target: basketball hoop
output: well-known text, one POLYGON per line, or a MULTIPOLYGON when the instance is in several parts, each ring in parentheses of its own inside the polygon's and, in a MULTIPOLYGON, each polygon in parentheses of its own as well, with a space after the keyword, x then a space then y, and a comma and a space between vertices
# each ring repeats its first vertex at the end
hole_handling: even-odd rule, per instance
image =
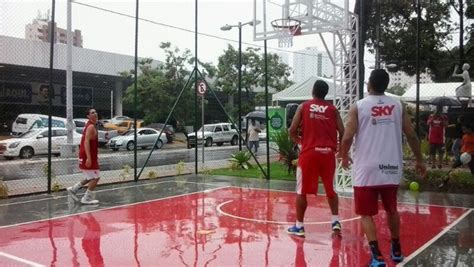
POLYGON ((272 21, 271 24, 278 36, 278 44, 280 48, 287 47, 293 47, 293 37, 296 36, 301 35, 301 22, 298 20, 290 18, 283 18, 277 19, 272 21))

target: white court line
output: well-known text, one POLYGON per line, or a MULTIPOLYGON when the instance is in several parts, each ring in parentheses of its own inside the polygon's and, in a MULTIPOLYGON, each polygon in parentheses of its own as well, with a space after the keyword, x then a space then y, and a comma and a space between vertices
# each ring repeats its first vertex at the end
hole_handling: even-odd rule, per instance
MULTIPOLYGON (((234 201, 235 200, 229 200, 218 205, 216 209, 220 213, 224 215, 232 218, 237 219, 254 222, 263 223, 276 224, 287 225, 291 225, 295 222, 279 221, 263 220, 259 219, 249 218, 238 216, 222 211, 222 206, 223 206, 234 201)), ((307 225, 317 225, 328 224, 332 222, 332 221, 313 222, 309 222, 305 221, 304 224, 307 225)), ((352 218, 340 220, 342 222, 346 222, 355 220, 360 219, 360 215, 352 218)))
POLYGON ((454 221, 434 237, 407 257, 400 263, 395 266, 403 266, 423 251, 436 241, 447 232, 473 211, 473 209, 469 209, 468 211, 464 213, 464 214, 454 221))
POLYGON ((26 264, 33 267, 45 267, 45 265, 40 264, 24 259, 7 253, 1 252, 0 251, 0 256, 2 256, 6 258, 8 258, 12 260, 26 264))
MULTIPOLYGON (((470 207, 459 206, 449 205, 444 205, 434 204, 424 203, 404 202, 399 201, 396 203, 401 204, 403 204, 425 206, 437 207, 450 208, 459 208, 468 210, 472 208, 470 207)), ((278 189, 274 189, 260 188, 248 187, 230 186, 232 187, 242 189, 249 189, 263 191, 271 191, 280 192, 291 193, 295 193, 297 192, 293 191, 278 189)), ((340 198, 353 199, 353 197, 346 196, 342 196, 338 194, 339 199, 340 198)), ((318 192, 318 196, 327 196, 324 194, 319 194, 318 192)), ((308 194, 311 195, 315 195, 313 194, 308 194)))
MULTIPOLYGON (((229 186, 222 186, 224 187, 219 187, 211 189, 206 189, 205 192, 203 191, 199 191, 193 192, 177 195, 161 198, 132 203, 125 204, 116 206, 99 209, 70 214, 51 218, 48 218, 37 220, 8 225, 2 226, 0 226, 0 229, 29 224, 31 223, 35 223, 58 219, 61 219, 78 215, 92 213, 96 212, 109 210, 119 208, 127 207, 135 205, 142 204, 159 201, 169 199, 185 196, 196 194, 205 193, 211 192, 216 190, 229 188, 229 186)), ((192 183, 196 183, 194 182, 189 182, 192 183)))
MULTIPOLYGON (((180 181, 171 180, 173 181, 160 181, 152 183, 148 183, 144 184, 134 185, 104 189, 100 189, 95 191, 96 192, 102 192, 113 191, 119 189, 124 189, 128 188, 139 187, 148 185, 152 185, 164 183, 175 183, 180 181)), ((5 206, 12 206, 18 204, 23 204, 37 202, 48 200, 54 200, 68 197, 67 193, 66 195, 60 196, 43 198, 39 199, 30 200, 15 202, 10 203, 0 204, 0 207, 5 206)), ((203 183, 187 181, 183 183, 187 183, 196 184, 208 185, 217 186, 216 184, 203 183)), ((84 195, 82 194, 77 194, 80 195, 84 195)))

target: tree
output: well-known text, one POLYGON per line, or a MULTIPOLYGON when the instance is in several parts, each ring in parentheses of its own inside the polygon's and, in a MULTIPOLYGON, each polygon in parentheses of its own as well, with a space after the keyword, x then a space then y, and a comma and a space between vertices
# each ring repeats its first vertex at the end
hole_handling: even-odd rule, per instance
POLYGON ((404 86, 397 85, 393 86, 387 89, 386 92, 401 96, 402 95, 405 93, 406 89, 406 87, 404 86))
MULTIPOLYGON (((137 96, 137 110, 144 114, 144 119, 146 123, 155 122, 164 122, 168 115, 180 92, 184 87, 192 69, 191 65, 194 61, 189 50, 187 49, 183 51, 176 47, 172 47, 171 43, 165 42, 160 44, 160 48, 165 51, 165 63, 157 67, 152 66, 152 59, 144 59, 139 64, 140 72, 138 76, 137 96)), ((194 106, 194 96, 193 83, 194 79, 190 79, 191 83, 183 93, 176 108, 173 113, 171 123, 175 124, 178 120, 183 125, 194 122, 194 112, 189 107, 194 106)), ((124 102, 134 106, 134 97, 135 91, 133 82, 127 89, 124 98, 124 102)), ((197 61, 204 68, 203 75, 211 77, 215 72, 215 67, 208 63, 204 63, 197 61)), ((134 74, 133 71, 121 73, 131 81, 134 74)))
MULTIPOLYGON (((380 9, 381 22, 380 29, 380 41, 384 44, 378 47, 382 58, 380 59, 389 64, 392 63, 396 64, 395 70, 400 70, 410 75, 416 74, 416 23, 417 19, 415 7, 411 1, 381 1, 377 4, 382 5, 380 9)), ((445 44, 452 39, 450 35, 452 30, 449 8, 446 4, 435 3, 421 4, 422 13, 420 25, 420 54, 421 72, 428 67, 435 76, 443 76, 442 71, 442 66, 448 64, 439 58, 439 54, 446 50, 445 44)), ((367 44, 370 51, 374 52, 376 40, 376 19, 375 9, 373 8, 369 17, 368 28, 368 40, 367 44)))
MULTIPOLYGON (((228 94, 230 99, 229 103, 232 104, 231 112, 236 110, 233 107, 233 95, 238 94, 238 66, 239 58, 238 51, 230 44, 222 55, 218 59, 216 87, 228 94)), ((260 48, 248 47, 242 54, 242 88, 248 96, 255 91, 256 87, 264 87, 265 83, 264 60, 264 56, 260 54, 260 48)), ((294 83, 289 80, 291 68, 281 61, 278 55, 269 53, 267 54, 268 62, 268 84, 269 88, 273 88, 280 91, 288 87, 294 83)), ((244 103, 243 110, 250 111, 255 105, 255 100, 244 103)))

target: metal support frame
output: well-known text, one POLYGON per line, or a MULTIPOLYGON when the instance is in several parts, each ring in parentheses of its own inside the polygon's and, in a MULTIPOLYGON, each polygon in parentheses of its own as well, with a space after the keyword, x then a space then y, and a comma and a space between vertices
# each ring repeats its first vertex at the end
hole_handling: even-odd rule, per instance
MULTIPOLYGON (((260 26, 254 25, 254 41, 280 38, 281 35, 277 29, 272 29, 266 15, 270 7, 275 8, 281 8, 282 14, 282 18, 290 18, 295 19, 301 22, 301 35, 318 34, 333 65, 335 93, 334 100, 343 120, 346 121, 350 108, 359 98, 360 91, 359 74, 359 17, 348 10, 349 0, 344 0, 344 7, 333 4, 326 0, 288 0, 282 5, 276 3, 269 0, 254 0, 254 21, 261 20, 263 22, 260 26), (333 38, 333 43, 332 52, 325 39, 323 33, 331 33, 333 38), (267 1, 272 4, 267 6, 267 1), (262 5, 257 5, 258 1, 262 5)), ((335 179, 336 189, 339 191, 350 191, 352 188, 352 181, 350 172, 343 169, 339 164, 337 167, 337 171, 335 179)))

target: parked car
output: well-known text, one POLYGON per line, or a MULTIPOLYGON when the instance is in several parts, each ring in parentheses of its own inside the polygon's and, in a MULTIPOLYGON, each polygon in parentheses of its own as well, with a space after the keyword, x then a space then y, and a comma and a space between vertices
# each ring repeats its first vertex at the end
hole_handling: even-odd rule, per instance
MULTIPOLYGON (((131 129, 121 136, 117 136, 109 140, 107 144, 113 151, 117 151, 122 148, 129 150, 133 150, 135 148, 134 137, 134 129, 131 129)), ((146 148, 154 145, 158 137, 160 132, 154 129, 150 128, 138 128, 137 131, 137 147, 141 147, 142 149, 146 149, 146 148)), ((156 145, 156 148, 161 149, 164 143, 167 143, 167 139, 165 134, 162 134, 156 145)))
MULTIPOLYGON (((113 123, 104 124, 103 127, 110 130, 117 130, 119 134, 121 134, 125 133, 129 130, 135 128, 134 121, 132 120, 125 120, 127 121, 123 121, 118 124, 111 124, 113 123)), ((143 120, 137 120, 137 123, 138 127, 136 128, 139 128, 143 127, 143 120)))
POLYGON ((133 120, 133 119, 127 116, 116 116, 112 118, 109 121, 109 123, 113 124, 117 124, 116 125, 124 121, 128 121, 133 120))
POLYGON ((166 125, 163 123, 152 123, 146 126, 146 127, 155 129, 159 131, 164 128, 164 131, 163 131, 166 135, 167 139, 169 143, 173 142, 175 138, 175 130, 173 126, 168 124, 166 125))
MULTIPOLYGON (((215 143, 219 146, 223 145, 226 141, 232 145, 236 145, 238 142, 238 132, 231 123, 217 123, 215 124, 204 124, 204 138, 203 137, 203 128, 201 127, 197 132, 197 140, 198 138, 197 144, 202 143, 203 138, 204 140, 204 146, 212 146, 213 143, 215 143)), ((187 147, 190 148, 196 145, 196 138, 194 132, 190 132, 187 136, 187 147)))
MULTIPOLYGON (((117 130, 112 130, 104 127, 101 121, 98 121, 97 124, 98 137, 98 141, 100 146, 105 146, 111 138, 112 138, 119 135, 117 130)), ((86 122, 87 124, 88 119, 84 119, 80 118, 81 119, 75 119, 73 120, 75 124, 76 128, 76 132, 83 134, 83 132, 86 122)))
MULTIPOLYGON (((28 114, 22 114, 18 115, 12 125, 12 129, 11 136, 18 136, 29 131, 33 129, 39 128, 48 127, 49 117, 48 115, 40 114, 32 114, 26 113, 28 114)), ((66 128, 67 120, 66 118, 57 117, 52 115, 52 127, 57 127, 66 128)))
MULTIPOLYGON (((12 138, 0 141, 0 155, 3 155, 7 159, 12 159, 15 157, 19 157, 23 159, 30 158, 35 155, 48 154, 48 128, 41 128, 39 129, 34 129, 23 134, 16 138, 12 138)), ((60 145, 67 143, 67 128, 52 127, 52 135, 51 139, 52 145, 52 153, 55 155, 60 155, 60 145)), ((73 134, 73 144, 79 145, 82 137, 82 135, 74 131, 73 134)))

